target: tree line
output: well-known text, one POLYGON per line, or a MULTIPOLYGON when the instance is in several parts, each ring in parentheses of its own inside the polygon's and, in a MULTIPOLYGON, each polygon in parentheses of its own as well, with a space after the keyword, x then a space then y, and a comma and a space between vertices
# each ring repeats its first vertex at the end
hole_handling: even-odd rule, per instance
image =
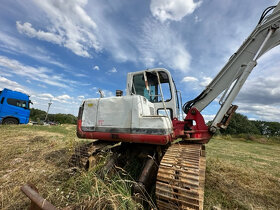
MULTIPOLYGON (((47 121, 49 121, 62 124, 76 124, 77 122, 77 117, 71 114, 64 114, 58 113, 60 114, 48 114, 47 121)), ((30 110, 30 117, 31 121, 40 122, 44 121, 47 113, 44 111, 38 109, 32 108, 30 110)))
POLYGON ((250 120, 245 116, 239 113, 235 113, 232 118, 229 125, 226 130, 222 129, 220 130, 221 134, 229 134, 233 135, 238 134, 250 134, 271 136, 280 136, 280 123, 278 122, 271 122, 256 120, 250 120))

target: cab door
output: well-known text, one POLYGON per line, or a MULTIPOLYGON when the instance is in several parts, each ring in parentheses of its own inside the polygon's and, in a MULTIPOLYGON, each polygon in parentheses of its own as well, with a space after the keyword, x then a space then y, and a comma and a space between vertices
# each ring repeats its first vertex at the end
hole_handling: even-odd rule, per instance
POLYGON ((8 116, 12 116, 18 119, 20 124, 24 123, 28 123, 29 115, 30 115, 30 111, 28 107, 28 101, 20 99, 16 99, 11 97, 8 97, 4 102, 5 105, 4 110, 3 110, 7 117, 8 116))

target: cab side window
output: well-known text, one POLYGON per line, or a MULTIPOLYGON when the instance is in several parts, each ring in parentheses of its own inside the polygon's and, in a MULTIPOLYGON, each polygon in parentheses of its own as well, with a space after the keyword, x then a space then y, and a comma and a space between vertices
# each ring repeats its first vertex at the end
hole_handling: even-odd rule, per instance
POLYGON ((7 101, 8 104, 19 107, 24 108, 28 108, 27 103, 26 101, 16 99, 8 98, 7 101))

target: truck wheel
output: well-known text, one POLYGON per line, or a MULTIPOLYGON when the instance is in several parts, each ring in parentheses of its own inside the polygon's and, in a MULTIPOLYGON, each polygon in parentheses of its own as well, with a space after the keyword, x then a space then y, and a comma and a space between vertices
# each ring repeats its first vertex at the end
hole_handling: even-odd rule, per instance
POLYGON ((13 118, 7 118, 3 120, 2 124, 7 124, 5 125, 10 124, 18 124, 18 120, 17 120, 13 118))

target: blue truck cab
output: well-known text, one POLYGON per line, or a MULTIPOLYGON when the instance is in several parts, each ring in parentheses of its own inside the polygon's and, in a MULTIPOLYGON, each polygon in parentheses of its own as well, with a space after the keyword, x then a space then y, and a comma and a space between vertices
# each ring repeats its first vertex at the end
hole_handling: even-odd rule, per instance
POLYGON ((3 124, 26 124, 29 122, 30 112, 30 105, 31 101, 29 100, 29 96, 23 93, 15 91, 10 90, 5 88, 1 91, 0 92, 0 123, 3 124))

